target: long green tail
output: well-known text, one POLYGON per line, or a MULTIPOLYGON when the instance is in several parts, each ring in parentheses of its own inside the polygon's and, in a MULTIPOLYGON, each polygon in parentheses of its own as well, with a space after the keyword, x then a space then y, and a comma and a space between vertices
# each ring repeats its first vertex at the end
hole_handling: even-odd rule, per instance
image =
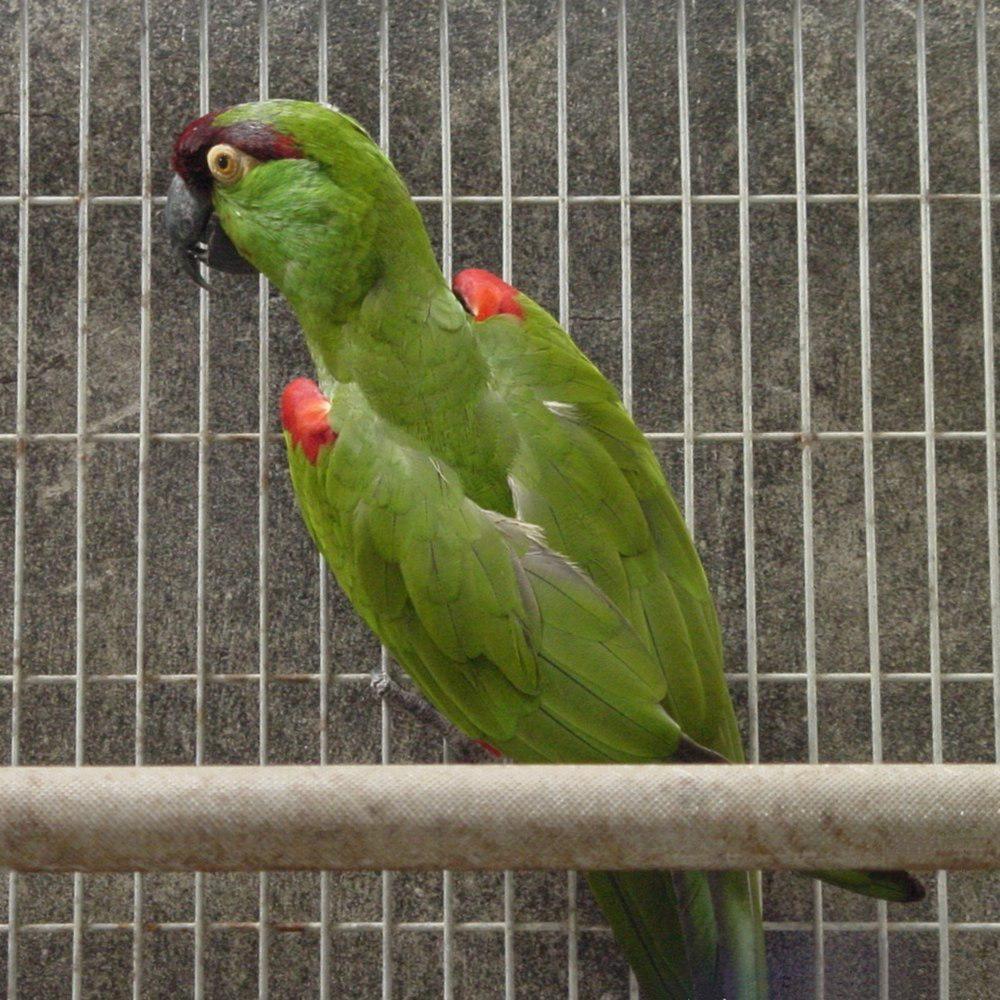
POLYGON ((765 1000, 767 992, 762 926, 755 876, 746 872, 621 872, 588 872, 587 880, 632 968, 647 1000, 765 1000))
MULTIPOLYGON (((760 900, 755 872, 715 872, 621 871, 587 873, 588 882, 639 982, 644 1000, 766 1000, 768 995, 760 900)), ((924 887, 905 871, 823 871, 801 873, 866 896, 899 903, 923 899, 924 887)))

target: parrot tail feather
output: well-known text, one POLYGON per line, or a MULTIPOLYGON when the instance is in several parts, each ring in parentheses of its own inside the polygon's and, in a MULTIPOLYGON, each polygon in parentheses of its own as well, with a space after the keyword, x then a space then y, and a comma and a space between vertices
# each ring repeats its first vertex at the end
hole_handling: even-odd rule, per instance
POLYGON ((720 872, 619 871, 587 873, 588 882, 640 984, 644 1000, 766 1000, 767 990, 759 900, 752 874, 745 872, 720 872))
POLYGON ((909 873, 902 870, 817 870, 804 872, 802 874, 867 897, 889 901, 906 903, 919 901, 925 898, 926 890, 922 883, 909 873))
POLYGON ((689 1000, 693 995, 693 984, 675 890, 669 873, 656 871, 642 872, 588 872, 587 878, 592 892, 609 922, 648 1000, 689 1000))

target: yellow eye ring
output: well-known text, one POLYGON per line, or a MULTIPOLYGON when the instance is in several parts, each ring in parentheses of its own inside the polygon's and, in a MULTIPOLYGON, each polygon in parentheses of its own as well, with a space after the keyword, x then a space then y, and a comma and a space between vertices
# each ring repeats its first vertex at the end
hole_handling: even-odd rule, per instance
POLYGON ((250 155, 228 144, 223 143, 212 146, 207 155, 207 164, 210 171, 215 180, 224 185, 230 185, 241 179, 257 161, 250 155))

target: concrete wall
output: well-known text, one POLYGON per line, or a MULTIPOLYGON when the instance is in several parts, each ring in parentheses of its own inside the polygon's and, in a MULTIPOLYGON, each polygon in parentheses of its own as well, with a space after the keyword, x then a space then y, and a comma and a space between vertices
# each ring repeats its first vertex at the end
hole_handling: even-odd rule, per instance
MULTIPOLYGON (((944 761, 995 760, 991 682, 947 677, 991 671, 980 205, 974 198, 931 202, 929 237, 936 427, 981 435, 936 442, 939 639, 930 627, 925 440, 876 440, 873 454, 881 724, 873 727, 869 678, 870 654, 862 439, 822 439, 822 432, 862 430, 855 13, 847 4, 823 1, 803 10, 806 189, 845 198, 808 206, 808 270, 812 454, 816 699, 808 698, 804 545, 796 205, 788 200, 749 206, 753 429, 781 435, 753 446, 760 759, 807 761, 812 746, 821 761, 868 761, 879 742, 885 760, 931 761, 937 739, 944 761), (928 673, 938 657, 944 680, 934 697, 928 673)), ((24 444, 23 685, 17 746, 20 763, 72 763, 77 734, 86 763, 133 762, 137 731, 134 681, 136 658, 141 209, 137 202, 89 206, 87 430, 126 435, 86 447, 84 628, 78 662, 76 624, 77 457, 74 440, 45 438, 24 444), (72 673, 85 669, 85 724, 77 731, 74 684, 33 679, 72 673)), ((266 656, 267 759, 278 763, 319 760, 318 562, 296 512, 278 446, 267 454, 264 654, 259 638, 258 445, 252 438, 211 444, 206 469, 203 669, 210 673, 201 720, 205 762, 257 763, 261 714, 257 668, 266 656)), ((68 200, 30 208, 26 430, 33 435, 77 430, 79 6, 62 0, 30 8, 30 193, 68 200)), ((198 444, 192 439, 151 442, 143 498, 147 513, 142 744, 146 763, 192 763, 196 753, 198 444)), ((925 426, 920 204, 912 199, 870 207, 871 411, 876 432, 919 431, 925 426)), ((645 431, 683 430, 682 211, 678 201, 632 206, 632 374, 635 416, 645 431)), ((691 208, 694 428, 735 433, 742 429, 739 211, 734 201, 691 208)), ((697 538, 718 599, 730 670, 747 670, 743 444, 735 439, 695 444, 692 482, 684 484, 682 440, 657 444, 679 497, 692 489, 697 538)), ((90 28, 90 195, 141 193, 140 17, 135 3, 94 0, 90 28)), ((631 194, 681 195, 676 5, 635 0, 627 15, 631 194)), ((568 4, 568 188, 571 195, 620 193, 616 10, 611 4, 568 4)), ((975 2, 933 0, 925 13, 930 191, 979 192, 975 2)), ((919 192, 916 8, 872 2, 867 17, 868 186, 876 194, 919 192)), ((493 3, 463 1, 450 8, 452 191, 457 196, 501 193, 497 15, 493 3)), ((736 21, 730 3, 697 2, 687 9, 691 193, 738 193, 736 21)), ((556 5, 511 0, 508 18, 513 195, 554 195, 558 191, 556 5)), ((389 17, 389 144, 415 194, 441 193, 439 22, 435 3, 394 4, 389 17)), ((766 0, 746 5, 749 192, 790 195, 795 189, 792 3, 766 0)), ((199 317, 196 289, 179 275, 154 216, 150 305, 149 428, 153 433, 198 431, 199 317)), ((569 206, 569 312, 572 334, 612 379, 622 378, 620 205, 613 201, 569 206)), ((258 431, 258 297, 254 280, 217 278, 211 298, 207 426, 214 432, 258 431)), ((888 996, 938 997, 942 914, 965 924, 999 920, 1000 879, 959 873, 948 877, 946 909, 933 883, 925 904, 888 910, 889 921, 923 923, 889 930, 888 996)), ((172 135, 198 111, 199 4, 152 2, 149 25, 152 191, 165 193, 172 135)), ((0 203, 0 601, 0 649, 13 649, 18 206, 0 203)), ((62 926, 18 935, 18 985, 21 998, 70 996, 73 958, 73 878, 30 876, 17 881, 18 922, 62 926)), ((194 930, 195 900, 192 877, 144 878, 143 997, 190 996, 196 959, 194 930)), ((269 877, 269 996, 295 998, 316 994, 320 955, 317 930, 294 925, 320 919, 320 877, 312 874, 269 877)), ((379 130, 378 4, 329 4, 329 99, 379 130)), ((814 996, 813 887, 784 874, 764 878, 774 997, 814 996)), ((878 995, 879 932, 837 926, 877 920, 877 906, 828 889, 822 899, 827 998, 878 995)), ((259 21, 255 3, 212 4, 208 33, 212 107, 258 95, 259 21)), ((316 2, 274 2, 269 10, 270 94, 313 98, 318 83, 316 2)), ((554 202, 513 206, 513 280, 555 310, 559 287, 558 211, 554 202)), ((363 682, 330 683, 327 734, 330 761, 380 760, 381 710, 363 682)), ((208 929, 202 950, 205 996, 243 998, 258 993, 258 935, 255 927, 208 929)), ((79 996, 109 998, 132 995, 132 932, 105 927, 80 936, 79 996)), ((513 969, 521 998, 567 995, 567 935, 559 929, 513 933, 513 969)), ((18 193, 18 13, 11 1, 0 14, 0 195, 18 193)), ((503 996, 503 931, 456 931, 451 959, 455 997, 503 996)), ((380 996, 382 941, 378 928, 333 935, 330 997, 380 996)), ((395 997, 424 998, 442 993, 442 932, 400 929, 392 942, 395 997)), ((1000 934, 953 929, 950 940, 951 997, 994 997, 1000 971, 1000 934)), ((501 268, 501 205, 454 204, 452 265, 501 268)), ((271 298, 265 418, 272 432, 280 387, 310 367, 292 314, 271 298)), ((378 646, 332 585, 328 597, 330 670, 350 674, 378 668, 378 646)), ((627 970, 605 933, 579 933, 579 996, 626 998, 627 970)), ((208 923, 257 922, 261 889, 257 876, 205 878, 204 915, 208 923)), ((517 922, 565 921, 567 876, 516 874, 513 902, 517 922)), ((382 876, 364 873, 329 878, 331 921, 380 921, 382 876)), ((455 921, 503 921, 503 879, 486 873, 452 878, 455 921)), ((83 879, 82 920, 110 925, 134 920, 131 877, 83 879)), ((436 873, 395 878, 395 920, 441 921, 442 877, 436 873)), ((986 0, 992 187, 1000 193, 1000 6, 986 0)), ((440 760, 440 741, 406 714, 391 713, 391 757, 399 762, 440 760)), ((0 676, 0 763, 11 759, 11 683, 0 676)), ((581 885, 577 918, 582 929, 601 919, 581 885)), ((748 682, 736 677, 732 687, 748 733, 748 682)), ((426 203, 426 222, 441 247, 442 209, 426 203)), ((0 933, 0 983, 6 977, 6 933, 0 933)))

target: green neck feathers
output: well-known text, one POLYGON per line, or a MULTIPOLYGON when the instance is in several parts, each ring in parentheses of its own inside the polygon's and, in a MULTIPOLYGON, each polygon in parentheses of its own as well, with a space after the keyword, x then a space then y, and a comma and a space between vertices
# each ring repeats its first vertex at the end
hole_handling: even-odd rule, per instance
POLYGON ((356 122, 329 109, 297 102, 270 102, 225 113, 262 117, 296 141, 304 156, 260 163, 231 188, 216 186, 213 197, 216 213, 233 243, 288 299, 299 319, 322 380, 356 384, 378 416, 457 469, 474 499, 510 514, 512 507, 506 477, 515 446, 512 418, 488 386, 488 368, 465 311, 450 290, 438 266, 421 217, 393 166, 356 122))

